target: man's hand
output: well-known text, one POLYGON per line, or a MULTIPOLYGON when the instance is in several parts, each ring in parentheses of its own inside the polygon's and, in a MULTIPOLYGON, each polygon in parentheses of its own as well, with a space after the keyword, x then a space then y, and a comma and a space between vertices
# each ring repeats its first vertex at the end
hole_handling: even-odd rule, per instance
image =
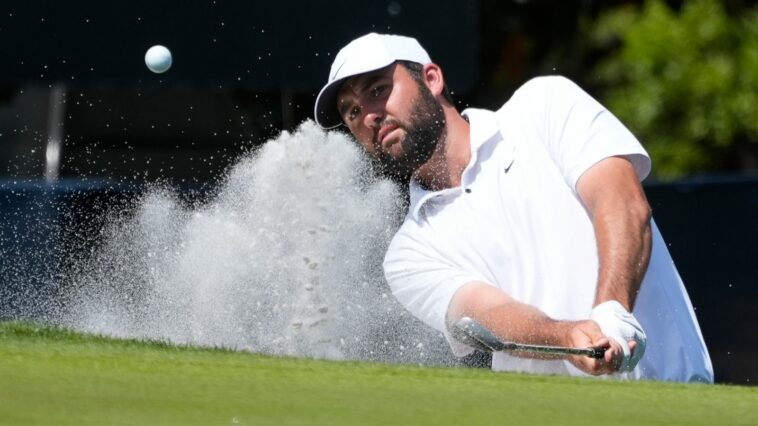
MULTIPOLYGON (((590 320, 586 321, 579 321, 574 324, 569 334, 569 345, 573 347, 589 347, 594 346, 605 347, 606 349, 604 358, 597 359, 584 356, 573 356, 569 357, 570 362, 584 372, 593 375, 613 374, 619 371, 622 365, 624 357, 624 352, 621 345, 613 339, 609 339, 601 330, 596 322, 590 320)), ((626 343, 633 353, 637 342, 631 341, 626 343)))
POLYGON ((619 371, 624 372, 632 371, 644 354, 646 347, 646 334, 639 323, 634 316, 630 313, 617 301, 607 301, 596 306, 592 311, 590 315, 590 319, 597 323, 602 333, 609 337, 621 346, 623 353, 623 358, 619 371), (635 343, 633 347, 631 343, 635 343))

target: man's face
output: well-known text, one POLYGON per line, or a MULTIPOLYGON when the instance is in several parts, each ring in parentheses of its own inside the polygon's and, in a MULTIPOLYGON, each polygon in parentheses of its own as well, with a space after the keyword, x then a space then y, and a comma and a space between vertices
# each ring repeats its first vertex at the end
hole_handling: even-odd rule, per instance
POLYGON ((345 82, 338 93, 338 110, 343 121, 351 132, 371 156, 378 162, 382 172, 397 180, 406 181, 415 170, 428 161, 439 141, 444 136, 445 126, 445 117, 441 106, 424 83, 416 80, 403 65, 393 64, 386 68, 354 77, 345 82))

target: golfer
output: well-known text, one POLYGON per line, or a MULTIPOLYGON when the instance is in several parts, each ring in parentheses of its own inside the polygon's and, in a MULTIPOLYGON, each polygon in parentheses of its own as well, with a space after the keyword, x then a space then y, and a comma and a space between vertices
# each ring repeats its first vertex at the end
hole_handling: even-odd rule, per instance
POLYGON ((384 261, 385 274, 394 295, 411 313, 444 334, 455 354, 462 357, 473 350, 451 336, 450 326, 465 315, 479 321, 502 340, 532 344, 607 348, 603 358, 499 352, 493 355, 493 370, 576 375, 612 375, 620 378, 713 382, 712 366, 690 300, 654 221, 640 183, 650 172, 650 158, 635 137, 605 108, 565 77, 538 77, 526 83, 497 111, 470 108, 458 113, 450 97, 441 69, 414 38, 372 33, 352 41, 336 55, 327 82, 316 99, 315 119, 324 129, 344 125, 390 176, 410 183, 410 210, 390 245, 384 261))

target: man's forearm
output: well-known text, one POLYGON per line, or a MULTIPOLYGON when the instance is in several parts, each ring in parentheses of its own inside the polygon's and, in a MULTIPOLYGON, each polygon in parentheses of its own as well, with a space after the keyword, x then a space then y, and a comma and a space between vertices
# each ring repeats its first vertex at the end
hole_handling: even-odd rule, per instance
POLYGON ((652 234, 649 216, 649 210, 642 206, 623 208, 612 208, 608 206, 606 210, 596 211, 593 220, 597 240, 599 260, 598 282, 595 301, 595 305, 611 300, 615 300, 622 304, 628 311, 632 310, 642 280, 646 272, 650 258, 652 243, 652 234))
POLYGON ((486 327, 494 331, 497 336, 504 340, 530 344, 561 346, 569 346, 568 338, 571 327, 571 322, 552 319, 540 310, 530 305, 514 301, 505 305, 498 306, 481 313, 481 320, 486 327))
POLYGON ((591 217, 597 242, 599 266, 595 305, 615 299, 631 312, 642 280, 646 272, 651 252, 651 210, 632 164, 626 159, 619 157, 610 157, 599 162, 585 172, 577 183, 577 189, 581 198, 591 217))
POLYGON ((523 343, 550 345, 566 345, 571 323, 566 321, 559 321, 551 318, 542 311, 530 305, 519 302, 500 290, 484 283, 472 282, 458 290, 449 308, 448 315, 448 321, 451 325, 458 319, 464 316, 472 317, 481 323, 495 334, 499 339, 523 343))

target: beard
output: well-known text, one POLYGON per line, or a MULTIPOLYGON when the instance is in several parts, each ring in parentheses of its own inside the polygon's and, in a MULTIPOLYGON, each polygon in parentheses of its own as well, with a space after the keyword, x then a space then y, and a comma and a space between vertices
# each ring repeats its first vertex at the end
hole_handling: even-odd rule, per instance
POLYGON ((375 160, 378 171, 384 176, 398 183, 407 184, 413 173, 430 159, 440 141, 444 138, 446 131, 446 121, 442 107, 425 84, 418 82, 419 94, 413 101, 411 107, 411 117, 408 123, 403 123, 396 121, 387 122, 405 130, 405 138, 399 142, 401 147, 401 155, 396 157, 381 151, 375 160))

